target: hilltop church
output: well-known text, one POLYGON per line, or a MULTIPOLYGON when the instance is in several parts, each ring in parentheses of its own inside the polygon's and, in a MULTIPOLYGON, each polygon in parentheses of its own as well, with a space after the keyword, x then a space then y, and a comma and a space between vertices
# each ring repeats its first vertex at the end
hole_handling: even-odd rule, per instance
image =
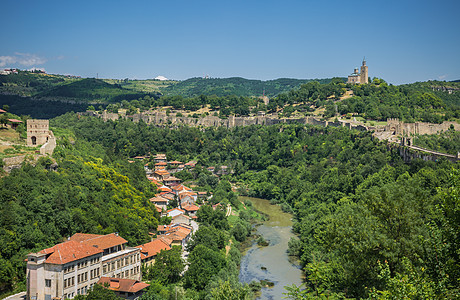
POLYGON ((365 84, 369 83, 368 76, 368 67, 366 66, 366 62, 364 58, 362 64, 361 69, 359 74, 358 69, 359 68, 355 68, 353 73, 348 76, 347 84, 348 83, 356 84, 358 83, 365 84))

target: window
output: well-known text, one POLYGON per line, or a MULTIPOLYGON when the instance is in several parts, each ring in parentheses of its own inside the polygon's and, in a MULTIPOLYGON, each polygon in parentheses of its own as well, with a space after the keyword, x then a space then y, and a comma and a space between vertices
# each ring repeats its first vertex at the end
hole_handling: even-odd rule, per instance
POLYGON ((47 287, 51 287, 51 279, 45 279, 45 286, 47 287))

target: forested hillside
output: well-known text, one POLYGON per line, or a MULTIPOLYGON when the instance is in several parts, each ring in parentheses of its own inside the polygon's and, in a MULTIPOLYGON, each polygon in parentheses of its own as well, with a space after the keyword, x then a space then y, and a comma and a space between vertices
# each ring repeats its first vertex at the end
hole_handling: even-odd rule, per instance
POLYGON ((53 156, 59 165, 58 171, 48 170, 52 162, 48 157, 39 160, 36 167, 26 164, 21 169, 17 169, 0 179, 0 292, 13 288, 24 289, 26 271, 24 259, 28 253, 46 248, 62 241, 67 237, 77 232, 94 233, 102 234, 116 232, 128 240, 130 245, 134 246, 149 240, 148 233, 157 228, 159 216, 153 204, 147 200, 154 195, 155 187, 146 179, 142 164, 128 164, 126 160, 117 158, 95 143, 90 143, 79 139, 74 143, 70 135, 61 138, 53 156))
POLYGON ((91 141, 98 140, 111 151, 125 155, 164 152, 171 158, 184 161, 195 157, 201 165, 229 165, 234 169, 232 180, 239 183, 251 195, 269 199, 294 212, 297 220, 295 229, 300 235, 300 242, 292 241, 290 250, 301 257, 308 278, 307 289, 302 293, 338 295, 361 298, 408 294, 410 298, 425 295, 429 298, 455 297, 458 290, 459 237, 458 166, 445 161, 429 162, 415 160, 408 164, 403 163, 398 154, 388 150, 387 146, 372 138, 370 134, 349 131, 344 128, 320 128, 291 125, 238 127, 233 129, 213 128, 204 131, 186 127, 177 130, 149 127, 143 123, 135 124, 128 121, 108 122, 104 123, 97 119, 77 119, 70 114, 54 120, 56 125, 75 128, 80 136, 91 141))
MULTIPOLYGON (((239 77, 225 78, 201 78, 198 77, 185 80, 161 89, 165 95, 180 95, 186 97, 191 97, 203 95, 211 96, 209 95, 224 96, 232 95, 241 96, 262 96, 264 92, 266 96, 272 97, 284 92, 297 88, 302 84, 312 81, 311 79, 297 79, 283 78, 272 80, 263 81, 259 80, 250 80, 239 77)), ((321 79, 316 81, 323 83, 329 83, 331 79, 321 79)))

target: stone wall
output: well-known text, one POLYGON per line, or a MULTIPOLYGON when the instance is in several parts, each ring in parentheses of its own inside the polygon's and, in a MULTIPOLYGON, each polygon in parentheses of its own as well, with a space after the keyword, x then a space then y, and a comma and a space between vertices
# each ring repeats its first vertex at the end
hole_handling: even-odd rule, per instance
POLYGON ((48 141, 40 148, 40 154, 45 155, 52 155, 53 152, 56 147, 56 139, 52 131, 49 131, 48 141))
POLYGON ((21 167, 23 162, 27 161, 34 165, 37 160, 40 156, 41 155, 36 154, 34 155, 23 155, 19 156, 9 157, 3 159, 3 168, 6 172, 10 173, 12 169, 19 168, 21 167))
POLYGON ((406 123, 402 122, 398 119, 388 119, 385 127, 385 131, 389 131, 396 135, 407 136, 417 134, 421 135, 428 134, 438 134, 442 132, 447 131, 452 125, 456 130, 460 130, 460 124, 453 122, 444 122, 441 124, 425 123, 421 122, 411 123, 406 123))

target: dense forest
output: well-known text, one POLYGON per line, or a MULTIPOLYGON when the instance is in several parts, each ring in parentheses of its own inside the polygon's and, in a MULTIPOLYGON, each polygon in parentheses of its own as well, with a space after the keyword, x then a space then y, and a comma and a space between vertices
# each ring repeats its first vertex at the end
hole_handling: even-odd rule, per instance
POLYGON ((234 171, 231 180, 241 183, 241 189, 251 195, 269 199, 295 214, 297 222, 294 227, 301 240, 291 242, 291 252, 300 256, 308 279, 304 293, 311 295, 327 294, 342 297, 374 298, 407 293, 409 298, 427 294, 429 298, 454 297, 458 291, 458 250, 459 230, 458 175, 457 166, 446 161, 430 162, 415 160, 407 164, 385 144, 373 139, 371 135, 339 128, 319 128, 299 125, 253 126, 230 129, 212 128, 202 131, 198 129, 185 127, 178 130, 150 127, 143 123, 135 124, 128 121, 104 122, 93 118, 79 119, 69 114, 53 121, 64 127, 72 127, 86 140, 97 141, 115 153, 129 156, 151 152, 165 152, 170 158, 185 161, 194 157, 202 165, 230 165, 234 171))
MULTIPOLYGON (((261 96, 265 93, 266 96, 273 97, 281 93, 286 92, 297 88, 302 84, 312 81, 311 79, 299 79, 283 78, 272 80, 263 81, 259 80, 250 80, 239 77, 225 78, 200 78, 196 77, 181 81, 176 84, 161 89, 164 95, 180 95, 186 97, 194 97, 202 95, 211 96, 211 95, 222 96, 226 96, 230 95, 250 97, 251 96, 261 96)), ((316 79, 315 81, 326 84, 332 80, 330 79, 316 79)))

